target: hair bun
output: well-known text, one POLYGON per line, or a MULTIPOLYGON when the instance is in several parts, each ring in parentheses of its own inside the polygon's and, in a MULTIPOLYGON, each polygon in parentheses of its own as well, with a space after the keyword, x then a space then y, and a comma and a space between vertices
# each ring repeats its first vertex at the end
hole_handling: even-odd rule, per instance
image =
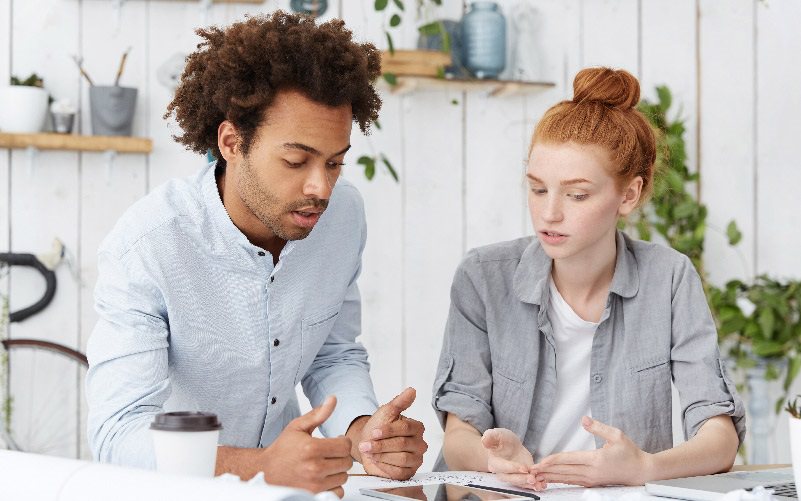
POLYGON ((574 93, 573 102, 577 103, 590 102, 599 102, 611 107, 622 109, 630 109, 637 105, 640 95, 639 82, 633 75, 624 70, 615 70, 604 67, 582 69, 574 78, 574 93))

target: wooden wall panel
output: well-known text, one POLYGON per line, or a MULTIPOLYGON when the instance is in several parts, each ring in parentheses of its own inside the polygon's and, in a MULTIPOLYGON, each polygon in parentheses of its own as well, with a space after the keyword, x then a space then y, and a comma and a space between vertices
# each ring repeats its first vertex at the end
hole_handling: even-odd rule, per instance
MULTIPOLYGON (((146 193, 147 156, 139 154, 120 154, 111 159, 104 153, 82 153, 81 158, 80 183, 80 251, 78 256, 81 270, 80 321, 80 346, 83 351, 97 320, 94 304, 94 287, 97 277, 97 248, 126 209, 146 193)), ((123 5, 125 22, 115 27, 112 2, 91 3, 91 8, 82 9, 82 25, 94 27, 84 30, 81 40, 81 53, 91 74, 97 84, 112 85, 122 53, 130 49, 119 85, 138 88, 137 106, 132 135, 148 137, 149 133, 148 120, 150 100, 150 89, 148 79, 148 4, 144 2, 129 2, 123 5)), ((84 130, 91 131, 90 113, 84 113, 84 130)), ((88 88, 82 81, 85 102, 89 111, 88 88)), ((89 456, 87 440, 82 438, 83 456, 89 456)), ((86 414, 85 402, 82 401, 82 420, 86 414)))
POLYGON ((757 67, 756 98, 758 105, 756 118, 757 140, 757 158, 756 271, 774 276, 799 278, 801 271, 798 256, 801 245, 801 234, 796 230, 801 224, 801 203, 797 197, 786 193, 801 181, 801 169, 798 162, 801 157, 801 122, 797 116, 801 106, 801 58, 801 33, 797 28, 801 13, 801 3, 785 0, 757 4, 757 67))
MULTIPOLYGON (((10 152, 6 150, 0 150, 0 251, 6 252, 9 248, 10 200, 9 184, 10 180, 10 152)), ((9 80, 10 75, 11 37, 11 0, 0 0, 0 85, 5 85, 9 80)), ((4 269, 0 269, 0 308, 2 308, 3 300, 7 295, 9 290, 9 282, 4 269)), ((0 399, 4 399, 9 388, 5 385, 0 387, 0 399)), ((1 329, 0 337, 6 338, 8 334, 7 329, 1 329)), ((5 367, 0 366, 0 371, 5 371, 5 367)), ((0 446, 3 446, 2 440, 0 440, 0 446)), ((0 416, 4 415, 0 411, 0 416)))
POLYGON ((653 101, 656 96, 655 87, 659 85, 668 85, 673 93, 673 106, 671 112, 687 118, 687 130, 685 137, 689 167, 693 171, 697 169, 696 155, 697 149, 697 115, 696 111, 697 97, 696 46, 696 8, 697 0, 653 0, 641 2, 641 57, 642 64, 640 78, 642 90, 641 96, 653 101))
MULTIPOLYGON (((146 118, 148 131, 153 141, 153 151, 148 160, 147 189, 151 190, 172 178, 188 176, 196 172, 206 164, 205 157, 186 150, 183 145, 176 143, 171 136, 181 132, 175 121, 167 121, 162 118, 170 101, 173 97, 173 89, 162 84, 159 77, 163 68, 170 67, 168 61, 182 58, 194 51, 200 39, 194 32, 199 25, 201 14, 197 5, 191 2, 152 2, 149 4, 147 42, 147 83, 150 101, 146 118)), ((213 6, 210 12, 214 13, 223 6, 213 6)), ((183 65, 179 65, 182 72, 183 65)))
POLYGON ((639 72, 639 0, 583 0, 581 14, 581 63, 583 67, 602 66, 624 69, 637 76, 639 72))
POLYGON ((410 99, 404 113, 404 173, 406 177, 403 203, 404 209, 403 233, 404 239, 403 281, 404 317, 405 384, 417 388, 418 397, 410 412, 415 418, 424 421, 428 442, 432 445, 425 462, 430 468, 438 451, 436 445, 441 443, 442 431, 431 408, 431 389, 449 305, 449 291, 454 272, 463 254, 463 191, 462 118, 460 109, 446 105, 452 99, 461 99, 462 93, 439 92, 420 92, 410 99), (435 113, 437 127, 432 129, 420 127, 420 123, 433 123, 435 113))
POLYGON ((750 279, 755 272, 754 261, 755 225, 754 214, 755 189, 754 179, 755 128, 754 21, 754 1, 741 0, 722 3, 711 0, 702 0, 700 4, 700 58, 703 63, 700 67, 700 119, 701 199, 709 207, 707 237, 705 251, 705 268, 712 282, 721 285, 733 278, 750 279), (725 234, 726 226, 733 218, 743 234, 743 241, 736 247, 729 246, 725 234))
MULTIPOLYGON (((364 136, 355 123, 351 137, 352 149, 347 155, 343 176, 357 186, 364 198, 367 221, 367 245, 364 252, 362 275, 359 281, 362 297, 362 330, 361 341, 368 350, 371 364, 371 374, 379 403, 384 403, 394 397, 403 387, 403 220, 403 195, 406 176, 403 152, 403 107, 405 98, 393 95, 384 89, 381 95, 383 102, 380 118, 381 130, 373 126, 370 136, 364 136), (400 175, 399 183, 394 181, 380 162, 374 180, 365 179, 363 166, 355 162, 362 155, 372 156, 384 154, 400 175)), ((373 24, 366 23, 365 10, 373 6, 360 2, 344 2, 342 6, 343 19, 359 41, 380 40, 381 31, 373 24)))
MULTIPOLYGON (((79 207, 78 154, 66 152, 41 152, 30 164, 27 152, 13 151, 11 158, 11 251, 38 253, 48 251, 54 238, 59 238, 71 252, 76 253, 79 247, 78 222, 79 207)), ((79 3, 56 0, 36 0, 28 2, 13 2, 12 73, 23 77, 35 71, 44 78, 46 89, 56 98, 68 97, 77 102, 78 90, 77 70, 69 55, 79 53, 79 3), (33 37, 33 33, 47 33, 46 37, 33 37)), ((12 325, 10 332, 13 338, 30 337, 55 341, 73 347, 78 347, 78 283, 66 266, 57 269, 58 289, 54 300, 45 311, 23 322, 12 325)), ((11 385, 16 397, 12 425, 18 433, 25 433, 36 427, 34 417, 37 410, 29 405, 25 395, 50 390, 45 387, 47 374, 52 368, 37 368, 37 379, 33 379, 30 365, 11 363, 11 385)), ((15 310, 38 299, 43 292, 43 282, 34 270, 14 268, 11 273, 11 308, 15 310)), ((64 427, 78 428, 78 379, 75 386, 64 388, 65 404, 75 407, 74 421, 62 423, 64 427)), ((78 443, 73 443, 52 451, 61 455, 76 455, 78 443)))

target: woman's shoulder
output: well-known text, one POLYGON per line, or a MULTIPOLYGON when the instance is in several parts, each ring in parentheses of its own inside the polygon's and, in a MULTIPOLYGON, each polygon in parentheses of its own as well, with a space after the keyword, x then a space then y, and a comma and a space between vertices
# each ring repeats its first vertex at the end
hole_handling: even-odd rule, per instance
POLYGON ((650 289, 659 289, 658 284, 664 284, 674 290, 678 285, 689 277, 698 278, 698 272, 689 257, 665 244, 650 242, 634 239, 624 235, 628 252, 633 256, 640 283, 647 282, 650 289))
POLYGON ((476 263, 488 263, 502 261, 519 261, 527 248, 533 244, 538 245, 533 236, 528 236, 506 241, 498 242, 473 248, 465 255, 465 261, 472 261, 476 263))
POLYGON ((624 238, 628 250, 633 254, 641 268, 645 265, 650 266, 655 266, 660 269, 683 267, 689 262, 689 258, 680 252, 664 244, 640 240, 636 239, 624 234, 624 238))

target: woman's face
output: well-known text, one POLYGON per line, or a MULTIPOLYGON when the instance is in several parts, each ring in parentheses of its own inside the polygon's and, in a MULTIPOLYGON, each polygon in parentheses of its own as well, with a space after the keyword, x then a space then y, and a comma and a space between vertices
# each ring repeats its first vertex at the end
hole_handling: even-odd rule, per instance
POLYGON ((639 198, 642 181, 638 176, 621 189, 612 173, 612 165, 606 150, 598 146, 573 143, 545 143, 534 145, 529 158, 527 173, 529 188, 528 203, 534 229, 546 253, 553 259, 557 260, 570 258, 591 259, 614 242, 618 219, 629 214, 635 208, 639 198))

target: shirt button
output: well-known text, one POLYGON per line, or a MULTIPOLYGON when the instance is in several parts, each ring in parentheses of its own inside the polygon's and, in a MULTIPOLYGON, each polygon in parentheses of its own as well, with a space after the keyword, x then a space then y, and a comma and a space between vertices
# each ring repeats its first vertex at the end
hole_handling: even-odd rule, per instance
POLYGON ((270 280, 271 283, 274 282, 275 277, 273 275, 272 277, 271 275, 270 280))
POLYGON ((592 379, 596 383, 600 383, 602 380, 603 379, 601 375, 599 374, 595 374, 592 379))
POLYGON ((276 397, 272 397, 271 402, 271 404, 275 404, 277 402, 277 398, 276 397))
POLYGON ((258 251, 258 255, 261 256, 265 256, 265 252, 263 251, 258 251))
POLYGON ((275 339, 273 342, 273 346, 278 347, 280 343, 279 339, 275 339))

